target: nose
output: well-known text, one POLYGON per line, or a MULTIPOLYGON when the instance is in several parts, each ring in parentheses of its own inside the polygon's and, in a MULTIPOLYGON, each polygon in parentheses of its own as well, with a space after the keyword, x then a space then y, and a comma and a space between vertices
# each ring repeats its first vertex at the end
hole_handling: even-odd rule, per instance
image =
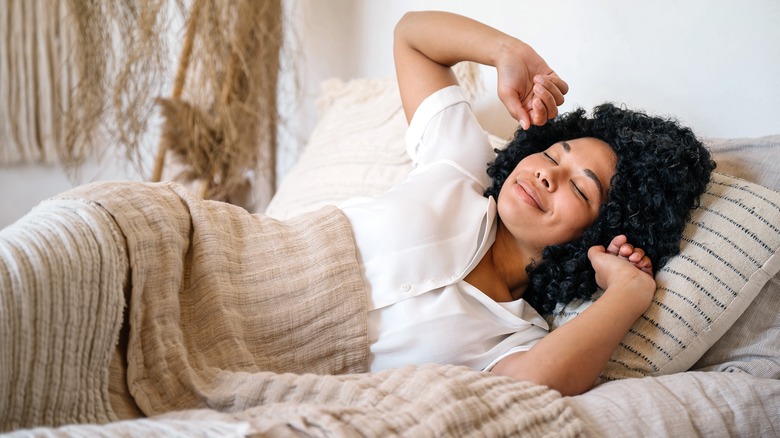
POLYGON ((546 188, 548 192, 554 192, 557 188, 557 184, 554 170, 551 168, 543 168, 538 170, 537 170, 535 175, 538 181, 546 188))

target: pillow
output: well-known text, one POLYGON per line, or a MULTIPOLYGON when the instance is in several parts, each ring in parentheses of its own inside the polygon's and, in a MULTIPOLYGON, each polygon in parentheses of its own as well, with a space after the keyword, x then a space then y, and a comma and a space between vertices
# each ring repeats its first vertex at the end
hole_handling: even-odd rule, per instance
POLYGON ((385 191, 405 177, 413 167, 406 152, 404 136, 407 125, 397 88, 393 81, 383 80, 357 79, 346 83, 338 79, 329 79, 322 83, 318 107, 321 117, 299 159, 284 178, 264 214, 279 219, 285 219, 357 196, 368 196, 385 191))
MULTIPOLYGON (((279 219, 286 219, 302 213, 316 210, 326 205, 336 205, 349 198, 374 195, 386 191, 404 178, 412 170, 412 163, 406 151, 405 136, 407 125, 396 82, 389 79, 356 79, 346 82, 336 79, 328 79, 322 83, 318 106, 321 117, 299 159, 284 178, 265 211, 266 215, 279 219)), ((461 84, 467 85, 467 96, 473 97, 479 86, 472 83, 478 80, 467 64, 457 72, 461 84)), ((494 147, 503 147, 506 143, 505 139, 489 135, 490 140, 494 147)))
MULTIPOLYGON (((701 371, 715 371, 747 373, 755 377, 763 378, 780 379, 780 298, 780 272, 767 283, 743 314, 727 332, 702 357, 691 369, 701 371)), ((736 139, 715 139, 707 142, 717 163, 719 171, 740 177, 776 190, 780 190, 780 162, 766 158, 780 155, 780 135, 756 138, 736 139)))
POLYGON ((745 373, 758 378, 780 379, 780 274, 776 274, 764 287, 752 303, 735 323, 701 358, 691 369, 697 371, 713 371, 745 373))
MULTIPOLYGON (((601 376, 601 381, 650 375, 664 375, 688 370, 735 322, 767 283, 780 269, 780 193, 759 185, 731 176, 715 172, 698 208, 693 213, 684 231, 680 254, 672 259, 656 275, 657 291, 650 307, 631 328, 614 353, 601 376)), ((550 319, 551 330, 561 325, 584 310, 592 301, 586 300, 573 302, 556 310, 550 319)))
POLYGON ((764 186, 780 192, 780 161, 770 158, 780 156, 780 134, 755 138, 707 139, 705 143, 711 151, 716 162, 718 172, 732 175, 764 186))
MULTIPOLYGON (((685 232, 680 254, 658 273, 659 288, 651 307, 626 336, 605 370, 602 379, 611 380, 620 378, 673 373, 689 369, 742 314, 764 285, 780 268, 780 258, 776 254, 780 245, 780 234, 775 224, 780 224, 780 194, 758 185, 729 176, 717 173, 685 232)), ((411 163, 405 153, 404 136, 406 124, 396 86, 393 81, 360 79, 347 82, 331 79, 323 83, 320 107, 322 116, 299 160, 282 182, 265 214, 283 219, 355 196, 371 195, 388 189, 410 171, 411 163)), ((559 325, 583 310, 590 302, 575 302, 557 311, 551 321, 551 328, 559 325)), ((506 142, 491 136, 496 147, 506 142)))

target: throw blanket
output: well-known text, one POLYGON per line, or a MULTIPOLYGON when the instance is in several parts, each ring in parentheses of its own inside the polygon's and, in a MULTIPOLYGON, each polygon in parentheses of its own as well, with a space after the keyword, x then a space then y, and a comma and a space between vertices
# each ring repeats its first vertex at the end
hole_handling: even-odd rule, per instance
POLYGON ((0 373, 0 410, 2 430, 76 423, 113 423, 26 431, 39 435, 98 434, 187 435, 195 432, 222 437, 230 430, 236 434, 301 435, 487 435, 570 436, 582 433, 582 425, 556 391, 455 366, 408 367, 379 373, 365 373, 368 353, 365 298, 349 226, 341 211, 331 207, 283 223, 224 203, 199 200, 177 184, 105 183, 80 187, 44 204, 0 235, 0 305, 2 354, 0 373), (129 296, 126 382, 133 400, 149 418, 118 422, 108 395, 109 365, 123 322, 124 292, 127 285, 129 296))

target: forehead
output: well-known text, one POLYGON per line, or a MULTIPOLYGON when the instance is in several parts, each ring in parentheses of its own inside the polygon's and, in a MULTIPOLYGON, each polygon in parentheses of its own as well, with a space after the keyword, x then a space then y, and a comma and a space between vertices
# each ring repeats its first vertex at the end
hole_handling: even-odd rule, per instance
POLYGON ((599 188, 603 196, 609 188, 611 179, 614 174, 617 161, 617 157, 610 145, 604 141, 594 138, 588 137, 559 142, 550 147, 562 149, 564 154, 570 156, 570 158, 583 168, 583 172, 596 183, 599 188))
POLYGON ((561 141, 551 146, 551 148, 556 147, 561 147, 565 152, 569 153, 573 151, 576 153, 581 153, 589 155, 595 155, 594 158, 601 158, 614 161, 616 159, 616 155, 610 145, 602 140, 590 137, 583 137, 583 138, 561 141))
POLYGON ((563 141, 553 144, 550 149, 560 148, 567 154, 571 155, 577 159, 592 164, 600 164, 605 166, 609 169, 611 175, 617 161, 617 157, 611 146, 607 143, 599 139, 588 137, 563 141))

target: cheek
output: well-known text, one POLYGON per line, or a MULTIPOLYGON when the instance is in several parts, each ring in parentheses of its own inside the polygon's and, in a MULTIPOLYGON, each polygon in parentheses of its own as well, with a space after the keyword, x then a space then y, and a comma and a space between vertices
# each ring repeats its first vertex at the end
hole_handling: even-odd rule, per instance
POLYGON ((565 210, 565 215, 567 227, 565 227, 578 237, 584 230, 595 222, 597 216, 597 212, 593 212, 589 206, 584 204, 577 198, 567 203, 565 210))

